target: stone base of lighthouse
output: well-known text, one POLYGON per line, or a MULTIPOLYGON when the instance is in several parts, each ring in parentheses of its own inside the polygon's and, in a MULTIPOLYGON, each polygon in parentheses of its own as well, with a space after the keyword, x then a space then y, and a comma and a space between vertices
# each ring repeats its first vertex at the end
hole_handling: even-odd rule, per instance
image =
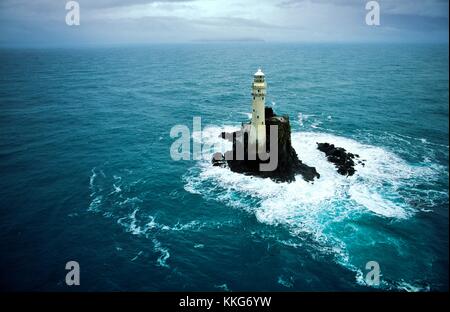
POLYGON ((260 171, 260 164, 264 161, 257 158, 249 159, 248 155, 252 145, 251 140, 251 124, 244 124, 241 130, 231 133, 222 133, 220 137, 230 139, 233 143, 233 149, 224 154, 218 153, 213 156, 212 162, 214 166, 218 166, 229 167, 231 171, 268 178, 278 182, 288 182, 295 181, 295 176, 298 174, 302 176, 305 181, 312 181, 320 176, 314 167, 306 166, 298 157, 296 152, 291 144, 291 128, 288 116, 276 116, 271 108, 265 107, 265 125, 262 126, 265 132, 264 138, 270 138, 270 126, 277 126, 278 132, 278 142, 270 142, 270 140, 265 143, 269 152, 272 144, 278 144, 278 163, 277 168, 273 171, 260 171), (237 156, 239 150, 244 150, 244 159, 240 159, 237 156))

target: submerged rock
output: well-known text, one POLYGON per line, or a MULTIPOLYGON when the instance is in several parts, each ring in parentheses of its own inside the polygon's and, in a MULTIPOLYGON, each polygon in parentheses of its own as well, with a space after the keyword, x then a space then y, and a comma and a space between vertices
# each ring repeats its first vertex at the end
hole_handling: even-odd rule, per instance
MULTIPOLYGON (((308 181, 312 181, 320 176, 316 169, 305 164, 299 159, 291 143, 291 129, 288 115, 282 116, 277 116, 271 108, 265 107, 266 138, 270 138, 270 126, 274 125, 278 126, 278 161, 276 169, 272 171, 260 171, 260 164, 270 162, 270 160, 264 161, 259 159, 253 160, 248 160, 248 137, 247 132, 241 130, 231 133, 221 133, 220 137, 227 139, 234 143, 232 151, 228 151, 223 155, 217 152, 214 156, 212 162, 214 166, 228 166, 234 172, 270 178, 278 182, 290 182, 295 181, 295 175, 301 174, 304 180, 308 181), (237 160, 236 153, 237 147, 241 148, 244 152, 244 159, 237 160), (243 146, 238 146, 238 144, 243 144, 243 146)), ((267 149, 270 153, 270 145, 269 139, 267 149)))
MULTIPOLYGON (((341 175, 352 176, 356 170, 354 169, 355 163, 354 159, 359 158, 359 155, 347 152, 344 148, 336 147, 332 144, 328 143, 317 143, 318 147, 317 147, 320 151, 324 152, 327 157, 328 161, 332 162, 338 170, 337 170, 341 175)), ((358 159, 358 163, 364 166, 364 162, 358 159)))

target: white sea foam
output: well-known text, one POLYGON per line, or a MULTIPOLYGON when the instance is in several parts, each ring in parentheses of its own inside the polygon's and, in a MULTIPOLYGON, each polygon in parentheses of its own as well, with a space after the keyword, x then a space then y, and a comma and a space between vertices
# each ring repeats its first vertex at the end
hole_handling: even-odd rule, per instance
POLYGON ((430 291, 430 287, 428 286, 422 286, 414 285, 410 283, 406 282, 402 280, 397 286, 397 289, 403 290, 407 292, 428 292, 430 291))
POLYGON ((223 291, 229 292, 230 290, 227 285, 226 283, 224 284, 218 285, 214 285, 214 287, 223 291))
POLYGON ((304 118, 302 113, 299 113, 298 116, 298 121, 300 126, 303 127, 303 122, 304 118))
MULTIPOLYGON (((316 168, 322 177, 312 183, 305 182, 299 175, 294 183, 276 183, 269 179, 247 176, 232 172, 225 168, 209 166, 209 161, 198 162, 200 170, 198 176, 191 176, 186 179, 185 189, 193 193, 202 193, 202 181, 213 181, 223 188, 222 192, 213 195, 226 199, 229 192, 239 192, 261 200, 261 204, 256 212, 259 219, 268 223, 286 222, 286 216, 306 213, 310 214, 311 209, 326 209, 327 203, 335 199, 349 199, 358 204, 360 209, 366 209, 383 217, 405 218, 415 211, 401 202, 401 198, 396 198, 396 190, 402 182, 417 175, 431 173, 422 168, 414 168, 392 153, 381 148, 362 144, 354 140, 323 133, 307 132, 293 133, 292 138, 293 145, 303 162, 316 168), (357 163, 356 167, 357 171, 354 176, 346 177, 337 173, 334 165, 327 161, 325 155, 316 148, 316 142, 331 142, 352 152, 359 155, 361 159, 365 160, 365 166, 357 163), (390 183, 390 187, 386 188, 386 180, 390 183), (301 211, 303 206, 307 211, 301 211)), ((203 140, 209 145, 213 145, 211 141, 221 141, 217 134, 223 131, 233 131, 237 128, 228 126, 223 128, 217 127, 211 127, 204 129, 203 140)), ((210 160, 214 152, 219 151, 212 149, 205 159, 210 160)))
POLYGON ((139 210, 139 208, 136 208, 130 215, 117 219, 117 223, 121 225, 126 227, 127 232, 131 232, 132 234, 137 235, 141 234, 145 232, 146 231, 141 228, 141 226, 137 225, 138 221, 136 218, 136 214, 139 210))
POLYGON ((98 211, 102 201, 103 197, 100 195, 96 197, 91 201, 91 202, 89 206, 88 211, 98 211))
POLYGON ((169 268, 169 266, 166 261, 170 256, 169 250, 166 248, 162 247, 161 243, 156 239, 153 239, 154 249, 154 251, 160 253, 160 255, 158 259, 157 258, 157 263, 159 266, 169 268))
MULTIPOLYGON (((238 130, 238 126, 228 125, 221 127, 210 126, 203 129, 202 133, 193 133, 193 139, 205 143, 210 147, 204 151, 203 157, 184 177, 186 191, 225 203, 235 208, 242 209, 254 215, 259 222, 274 225, 282 225, 289 229, 293 236, 313 238, 318 244, 318 250, 335 255, 336 262, 355 272, 358 283, 364 284, 362 271, 351 262, 349 243, 363 245, 369 241, 358 242, 354 237, 336 232, 335 226, 358 227, 350 222, 361 215, 395 221, 409 218, 417 211, 408 204, 409 198, 401 197, 399 190, 406 187, 415 190, 414 181, 432 181, 438 174, 442 174, 442 167, 432 163, 430 159, 425 160, 423 166, 412 166, 389 150, 379 147, 360 143, 351 139, 326 133, 310 132, 292 133, 292 143, 302 161, 308 165, 316 167, 322 177, 312 183, 306 182, 299 175, 294 183, 276 183, 271 180, 234 173, 225 168, 211 166, 210 161, 214 152, 224 152, 231 149, 231 143, 218 137, 222 131, 231 132, 238 130), (365 165, 357 164, 355 176, 347 177, 338 174, 334 165, 328 162, 324 154, 316 149, 316 142, 328 142, 344 148, 353 153, 359 154, 365 165)), ((187 222, 171 224, 162 223, 147 212, 140 212, 143 201, 138 194, 129 194, 129 187, 141 182, 142 179, 129 183, 122 183, 128 179, 115 175, 106 175, 101 169, 93 168, 89 183, 92 199, 88 211, 102 212, 105 216, 118 218, 117 222, 133 235, 143 235, 153 240, 154 250, 158 255, 157 264, 163 267, 168 267, 166 262, 170 255, 168 248, 163 247, 156 237, 158 232, 169 231, 196 231, 209 227, 217 227, 221 224, 206 224, 195 220, 187 222)), ((422 190, 418 188, 416 193, 426 194, 419 200, 429 200, 427 207, 434 205, 434 198, 448 197, 448 193, 422 190)), ((294 247, 303 246, 296 241, 286 240, 282 243, 294 247)), ((400 287, 409 288, 406 282, 400 287)), ((199 243, 195 248, 201 248, 199 243)))
POLYGON ((252 113, 244 112, 240 113, 246 116, 247 116, 248 119, 251 119, 252 117, 252 113))
POLYGON ((97 176, 95 169, 97 168, 93 168, 91 171, 92 175, 91 173, 90 182, 90 189, 93 190, 94 190, 94 183, 95 179, 97 176))
POLYGON ((139 208, 135 208, 131 213, 125 216, 118 219, 117 223, 125 228, 126 231, 131 233, 135 235, 142 235, 147 236, 151 235, 155 231, 172 231, 176 232, 181 231, 198 231, 204 227, 208 226, 213 227, 216 225, 212 224, 207 224, 199 222, 194 220, 186 223, 182 223, 178 222, 172 226, 163 224, 157 222, 154 216, 146 214, 141 218, 140 218, 135 215, 139 212, 139 208), (144 219, 151 220, 144 224, 141 220, 144 219))
POLYGON ((130 260, 130 261, 134 261, 138 259, 140 255, 141 256, 143 253, 143 251, 139 251, 137 255, 130 260))
POLYGON ((294 282, 292 277, 286 278, 282 276, 279 276, 278 279, 277 283, 287 288, 292 288, 293 286, 293 282, 294 282))
MULTIPOLYGON (((297 176, 294 183, 276 183, 271 180, 234 173, 226 168, 210 166, 210 160, 214 152, 223 152, 223 147, 209 150, 204 160, 198 162, 197 166, 191 169, 185 177, 185 190, 195 194, 201 194, 205 197, 223 202, 233 207, 243 209, 254 214, 258 221, 266 224, 286 226, 295 236, 308 235, 320 243, 323 249, 335 255, 336 261, 360 275, 361 271, 352 264, 347 245, 354 238, 332 232, 335 226, 345 225, 356 216, 364 215, 395 220, 407 219, 416 213, 415 209, 408 204, 408 199, 400 195, 399 188, 411 185, 411 179, 426 179, 435 178, 436 172, 432 168, 423 166, 412 166, 389 150, 379 147, 360 143, 352 139, 326 133, 310 132, 298 132, 292 134, 292 143, 301 160, 308 165, 316 167, 321 177, 312 183, 304 181, 301 176, 297 176), (364 161, 364 165, 356 163, 356 173, 350 177, 343 176, 337 173, 336 169, 317 148, 316 142, 328 142, 359 155, 359 159, 364 161)), ((217 127, 211 126, 204 129, 202 140, 209 146, 220 145, 221 138, 217 136, 223 131, 231 132, 237 128, 230 126, 217 127)), ((299 116, 299 120, 304 120, 304 116, 299 116)))
POLYGON ((381 216, 393 218, 405 218, 412 212, 409 212, 405 209, 395 205, 391 202, 384 199, 380 194, 376 192, 371 190, 366 186, 356 185, 349 188, 349 194, 353 200, 354 200, 363 207, 381 216))

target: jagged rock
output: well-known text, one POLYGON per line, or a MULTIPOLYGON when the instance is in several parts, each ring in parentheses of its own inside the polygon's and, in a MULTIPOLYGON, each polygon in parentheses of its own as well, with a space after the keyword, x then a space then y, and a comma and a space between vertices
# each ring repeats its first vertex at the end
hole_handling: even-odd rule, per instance
MULTIPOLYGON (((354 154, 347 152, 344 148, 336 147, 332 144, 326 143, 317 143, 318 147, 320 151, 324 152, 327 157, 328 161, 332 162, 338 170, 337 170, 341 175, 352 176, 356 171, 354 168, 355 164, 354 159, 359 158, 359 154, 354 154)), ((357 162, 363 166, 365 166, 364 161, 358 160, 357 162)))
MULTIPOLYGON (((266 136, 270 139, 270 125, 278 125, 278 165, 274 171, 260 171, 260 164, 270 162, 258 159, 252 160, 248 160, 248 136, 246 132, 238 131, 231 133, 221 133, 220 137, 231 139, 233 143, 233 150, 225 153, 225 155, 220 154, 213 158, 213 165, 218 166, 224 166, 225 162, 232 171, 241 173, 270 178, 278 182, 290 182, 295 181, 295 175, 301 174, 304 180, 308 181, 312 181, 316 178, 320 178, 320 175, 314 167, 310 167, 300 161, 291 143, 291 129, 288 115, 282 116, 277 116, 270 107, 265 107, 265 112, 266 136), (243 160, 237 160, 236 157, 237 144, 243 144, 243 148, 245 157, 243 160)), ((270 143, 268 139, 267 151, 270 151, 270 143)))
POLYGON ((215 166, 226 167, 227 163, 225 159, 224 155, 218 152, 213 155, 212 162, 213 166, 215 166))
POLYGON ((276 117, 276 114, 274 112, 272 107, 267 107, 266 105, 265 110, 265 118, 267 119, 271 119, 272 117, 276 117))

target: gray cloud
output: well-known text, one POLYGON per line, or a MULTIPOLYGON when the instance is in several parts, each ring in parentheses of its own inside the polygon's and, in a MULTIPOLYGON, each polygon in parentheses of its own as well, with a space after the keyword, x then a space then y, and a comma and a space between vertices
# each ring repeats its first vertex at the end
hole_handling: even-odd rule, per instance
POLYGON ((196 24, 200 24, 221 27, 232 27, 255 28, 268 28, 272 29, 279 28, 285 28, 278 25, 272 24, 255 19, 242 18, 232 17, 217 17, 219 18, 197 19, 193 20, 196 24))
POLYGON ((80 5, 87 8, 104 8, 125 7, 134 5, 154 3, 157 2, 178 3, 182 3, 191 2, 194 0, 96 0, 92 1, 86 0, 79 0, 80 5))
POLYGON ((79 0, 81 8, 81 27, 70 27, 65 24, 65 0, 0 0, 0 45, 49 45, 84 44, 176 42, 231 40, 300 41, 412 41, 429 41, 448 42, 448 0, 379 0, 381 7, 381 26, 375 28, 365 25, 365 0, 247 0, 241 2, 225 0, 95 0, 79 0))
MULTIPOLYGON (((408 15, 448 17, 449 7, 449 0, 376 0, 380 5, 382 12, 387 14, 408 15)), ((278 7, 291 8, 300 7, 307 4, 326 5, 330 5, 340 7, 350 7, 364 10, 366 3, 370 0, 283 0, 277 3, 278 7)))

